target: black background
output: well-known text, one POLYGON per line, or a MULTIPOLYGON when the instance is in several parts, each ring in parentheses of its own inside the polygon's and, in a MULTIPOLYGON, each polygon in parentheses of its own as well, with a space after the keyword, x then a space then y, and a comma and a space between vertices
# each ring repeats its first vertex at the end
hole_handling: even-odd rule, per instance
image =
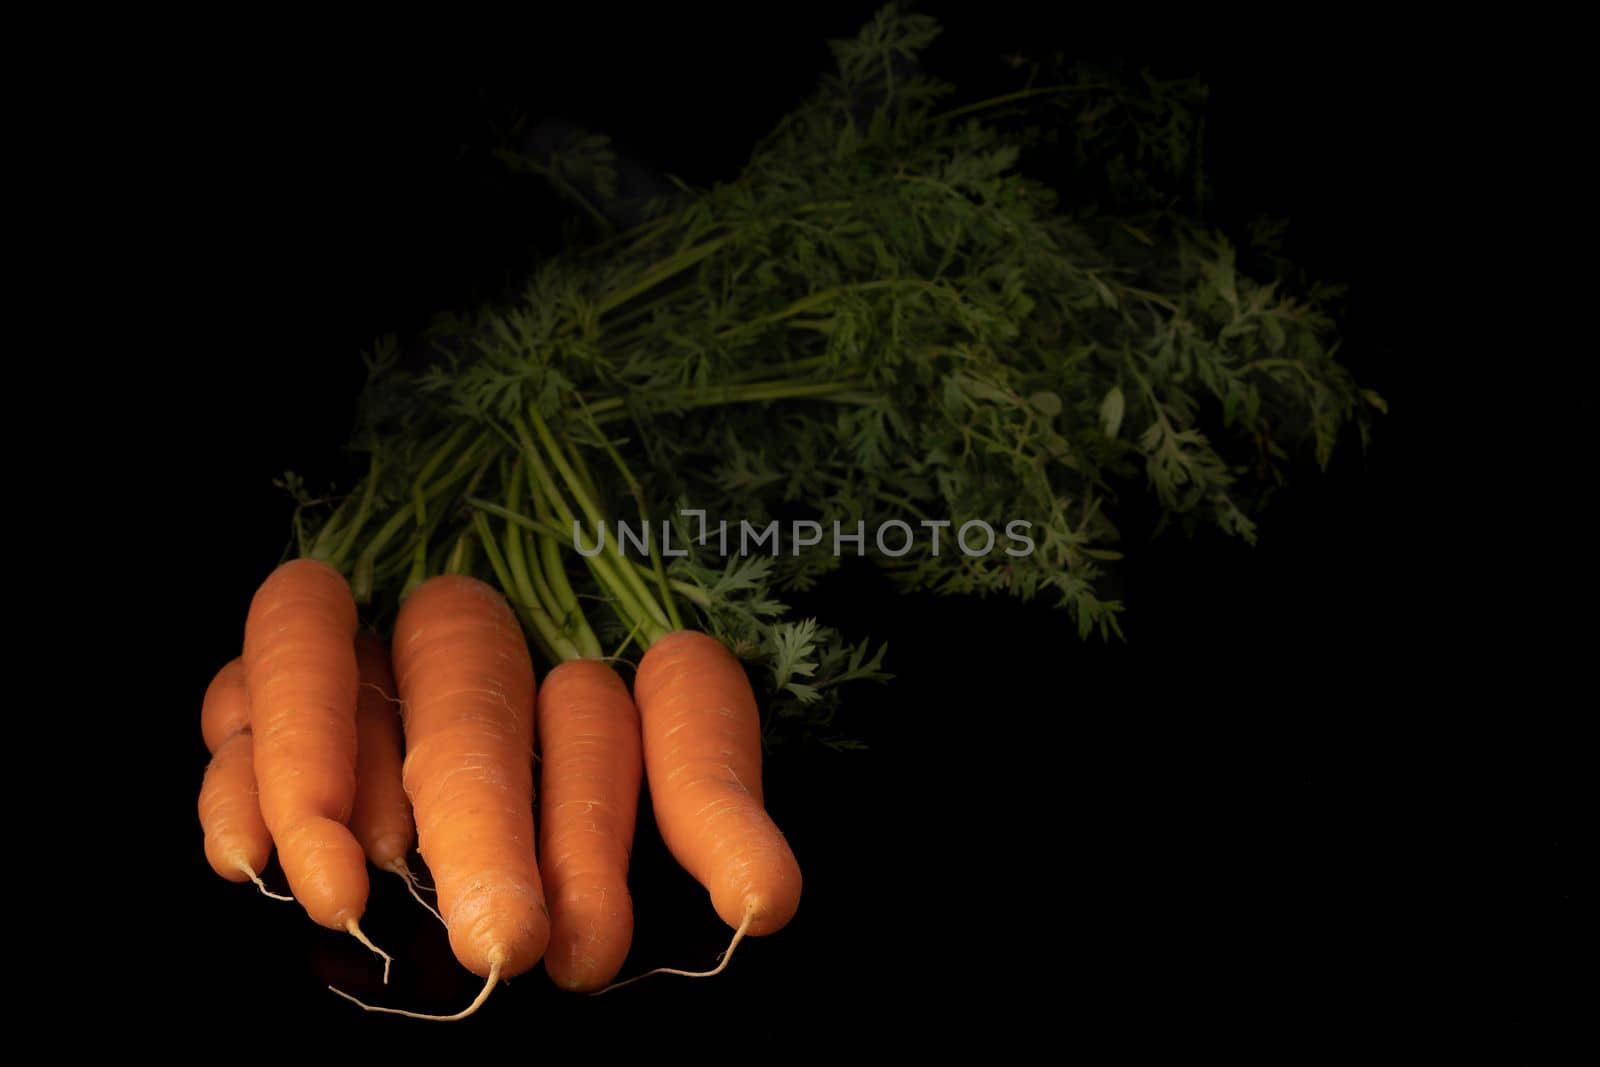
MULTIPOLYGON (((1288 215, 1292 254, 1317 276, 1351 283, 1345 358, 1392 406, 1367 454, 1348 447, 1325 475, 1308 466, 1262 519, 1262 544, 1134 537, 1124 570, 1128 643, 1080 642, 1066 618, 1039 606, 896 596, 863 568, 805 605, 858 633, 889 636, 894 684, 855 695, 849 720, 868 752, 780 751, 768 760, 768 798, 808 877, 800 916, 777 936, 748 943, 716 981, 656 980, 595 1000, 559 995, 538 969, 496 992, 469 1030, 511 1038, 597 1029, 606 1041, 723 1054, 827 1038, 852 1023, 874 1044, 969 1034, 1000 1042, 1113 1036, 1128 1047, 1207 1034, 1233 1041, 1324 1040, 1423 1017, 1469 1031, 1492 1022, 1533 1034, 1572 998, 1551 976, 1574 919, 1574 701, 1503 641, 1533 626, 1507 497, 1528 500, 1561 552, 1571 515, 1534 472, 1461 484, 1451 457, 1491 444, 1465 432, 1463 388, 1490 342, 1461 330, 1460 184, 1471 179, 1500 120, 1493 84, 1470 54, 1360 27, 1286 26, 1269 42, 1224 26, 1070 24, 1015 5, 928 5, 950 28, 927 65, 940 75, 1002 80, 998 55, 1046 47, 1202 75, 1213 87, 1207 143, 1223 216, 1288 215), (1510 975, 1525 995, 1464 1007, 1510 975)), ((149 93, 129 109, 139 180, 110 195, 143 225, 134 270, 157 294, 125 329, 141 394, 136 472, 159 471, 159 510, 134 513, 161 576, 147 582, 172 619, 138 669, 155 750, 115 851, 151 898, 97 943, 118 960, 117 1002, 149 1004, 132 1033, 265 1039, 330 1028, 361 1042, 414 1041, 424 1024, 365 1015, 325 991, 330 982, 381 1003, 446 1012, 468 1001, 477 983, 451 961, 442 932, 388 878, 376 876, 366 930, 398 958, 390 988, 358 945, 208 871, 193 806, 206 756, 197 727, 200 696, 215 667, 237 653, 249 595, 285 547, 289 507, 271 479, 292 468, 317 485, 352 476, 342 448, 370 342, 497 291, 557 240, 556 203, 535 181, 507 175, 484 154, 496 124, 518 113, 566 118, 609 133, 630 153, 697 184, 733 174, 751 141, 796 104, 828 62, 824 40, 853 33, 873 5, 829 4, 742 26, 722 14, 578 12, 441 43, 427 58, 382 47, 251 49, 231 40, 140 71, 149 93)), ((727 933, 643 817, 633 863, 638 935, 625 975, 653 965, 708 966, 727 933)), ((1587 632, 1583 625, 1540 632, 1546 654, 1576 653, 1587 632)))

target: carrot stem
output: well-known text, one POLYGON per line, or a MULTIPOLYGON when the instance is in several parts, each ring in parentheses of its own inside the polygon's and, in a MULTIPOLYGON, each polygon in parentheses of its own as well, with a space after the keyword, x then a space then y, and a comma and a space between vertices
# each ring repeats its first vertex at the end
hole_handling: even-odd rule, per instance
POLYGON ((407 586, 418 584, 426 578, 427 566, 427 538, 423 532, 428 530, 426 498, 419 485, 413 485, 412 490, 412 501, 419 535, 414 548, 411 569, 407 579, 407 586))
MULTIPOLYGON (((667 582, 673 592, 682 597, 703 608, 710 608, 713 602, 711 597, 702 589, 688 582, 669 578, 667 582)), ((643 564, 635 562, 633 565, 639 570, 644 571, 643 564)))
MULTIPOLYGON (((580 607, 565 570, 561 557, 559 539, 547 533, 537 535, 537 550, 544 574, 555 597, 554 606, 560 610, 563 630, 571 634, 585 657, 600 658, 602 653, 598 640, 580 607)), ((530 477, 529 485, 536 516, 542 520, 548 517, 549 507, 530 477)), ((536 535, 525 530, 524 535, 531 538, 536 535)))
MULTIPOLYGON (((478 451, 489 439, 488 434, 481 434, 471 442, 457 456, 450 469, 436 482, 428 484, 434 473, 448 456, 466 429, 464 425, 448 436, 444 443, 438 447, 419 473, 417 483, 423 486, 424 500, 440 497, 447 488, 471 470, 478 451)), ((369 560, 368 567, 372 568, 387 545, 416 514, 413 506, 399 508, 373 536, 362 551, 363 558, 369 560)), ((419 535, 426 532, 419 526, 419 535)))
POLYGON ((534 636, 546 657, 552 661, 578 658, 576 647, 562 635, 550 617, 538 604, 524 599, 518 591, 520 586, 512 577, 485 515, 480 511, 474 511, 473 520, 488 561, 502 588, 514 597, 534 632, 534 636))
POLYGON ((502 505, 480 497, 467 497, 464 502, 471 507, 558 541, 568 535, 558 527, 520 513, 510 511, 502 505))
POLYGON ((469 574, 472 568, 474 539, 468 535, 468 531, 463 530, 457 537, 440 570, 441 573, 460 575, 469 574))
MULTIPOLYGON (((523 549, 524 531, 509 523, 504 531, 504 546, 505 558, 513 579, 517 582, 516 592, 525 603, 547 607, 552 603, 550 592, 541 575, 531 572, 523 549)), ((501 479, 508 486, 506 504, 507 510, 516 511, 520 509, 521 467, 522 462, 519 456, 510 466, 503 460, 501 479)))
MULTIPOLYGON (((644 602, 639 600, 634 588, 644 589, 643 583, 635 575, 631 585, 625 576, 628 565, 613 544, 585 560, 596 579, 609 594, 625 620, 643 619, 645 632, 653 639, 669 631, 669 623, 659 606, 654 604, 646 590, 644 602)), ((525 422, 519 418, 514 424, 519 445, 539 483, 539 488, 561 519, 575 531, 579 528, 576 517, 559 490, 560 486, 541 455, 525 422)), ((567 468, 569 487, 578 477, 559 455, 559 449, 536 412, 529 411, 542 429, 547 449, 556 454, 553 458, 567 468)), ((598 509, 590 502, 596 524, 602 521, 598 509)))
MULTIPOLYGON (((797 382, 790 380, 774 380, 677 390, 663 390, 643 405, 646 410, 673 410, 782 399, 827 398, 846 403, 874 403, 879 397, 870 391, 864 378, 839 381, 817 382, 797 382)), ((623 397, 608 397, 593 402, 589 408, 598 423, 604 423, 627 417, 625 407, 628 401, 623 397)))
POLYGON ((647 268, 633 284, 603 296, 597 303, 597 312, 603 314, 620 306, 698 263, 713 254, 730 241, 734 234, 730 233, 690 248, 683 249, 647 268))
MULTIPOLYGON (((605 554, 588 557, 585 561, 615 607, 618 602, 628 604, 626 610, 618 610, 624 621, 629 623, 643 614, 639 607, 630 603, 631 599, 626 587, 619 582, 611 560, 605 554)), ((475 497, 469 497, 466 502, 476 509, 554 538, 565 538, 567 534, 522 514, 511 512, 494 502, 475 497)), ((576 595, 571 606, 577 611, 576 595)), ((633 562, 624 560, 625 565, 634 566, 633 562)))
POLYGON ((340 531, 345 520, 345 514, 353 499, 348 494, 334 509, 323 523, 314 542, 305 554, 312 558, 319 558, 330 552, 335 535, 340 531))
MULTIPOLYGON (((671 615, 656 602, 648 586, 622 553, 620 543, 613 543, 607 550, 613 557, 617 568, 630 585, 630 589, 636 599, 649 612, 655 624, 670 629, 682 629, 681 625, 675 624, 671 615)), ((579 481, 579 485, 591 502, 598 497, 594 481, 575 445, 569 443, 568 450, 571 467, 579 481)), ((647 543, 653 545, 654 539, 649 536, 648 518, 643 507, 642 491, 635 495, 640 503, 640 511, 647 543)), ((623 470, 625 477, 632 478, 624 465, 623 470)))
POLYGON ((635 620, 633 626, 609 657, 604 657, 609 661, 615 661, 621 659, 623 652, 636 641, 644 620, 635 620))
MULTIPOLYGON (((672 597, 657 539, 650 536, 651 526, 643 490, 610 440, 600 428, 580 397, 578 401, 580 410, 594 432, 602 448, 611 459, 636 502, 641 522, 645 531, 653 573, 659 585, 662 602, 672 629, 684 629, 683 623, 672 597)), ((581 458, 574 456, 581 465, 581 458)))
POLYGON ((353 519, 348 525, 337 547, 324 562, 328 562, 337 569, 343 570, 343 563, 355 545, 357 537, 370 518, 375 498, 379 472, 381 467, 381 461, 375 449, 360 504, 353 519))

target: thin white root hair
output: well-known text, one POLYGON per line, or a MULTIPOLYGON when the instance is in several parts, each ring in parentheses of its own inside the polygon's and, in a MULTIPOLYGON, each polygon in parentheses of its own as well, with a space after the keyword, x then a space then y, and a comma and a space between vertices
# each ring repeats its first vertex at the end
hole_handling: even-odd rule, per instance
POLYGON ((368 681, 364 681, 360 683, 360 688, 370 689, 376 692, 387 701, 394 704, 403 706, 403 701, 389 694, 375 683, 368 681))
POLYGON ((385 869, 397 875, 404 881, 409 892, 418 903, 448 928, 439 911, 422 898, 418 890, 418 882, 416 877, 403 860, 396 860, 385 869))
POLYGON ((346 930, 361 943, 384 960, 383 979, 383 984, 387 985, 390 967, 393 961, 391 956, 376 946, 364 933, 355 919, 349 919, 346 925, 346 930))
POLYGON ((745 936, 751 923, 754 913, 754 909, 748 909, 743 920, 737 929, 727 949, 722 953, 719 963, 711 970, 697 972, 671 968, 657 968, 621 982, 615 983, 589 995, 598 996, 658 974, 665 974, 693 978, 706 978, 713 977, 723 972, 728 965, 736 948, 745 936))
POLYGON ((435 1015, 413 1012, 401 1009, 366 1004, 357 998, 330 985, 329 990, 369 1012, 393 1014, 408 1018, 432 1021, 449 1022, 462 1020, 474 1014, 488 998, 499 978, 502 964, 498 958, 491 963, 491 971, 479 993, 467 1008, 460 1012, 450 1015, 435 1015))
POLYGON ((437 892, 436 887, 423 884, 420 879, 410 868, 408 863, 405 859, 401 859, 385 869, 393 871, 403 871, 404 876, 416 889, 426 892, 437 892))
POLYGON ((273 893, 268 889, 260 876, 246 863, 239 861, 235 864, 255 885, 263 895, 274 900, 294 902, 294 896, 273 893))

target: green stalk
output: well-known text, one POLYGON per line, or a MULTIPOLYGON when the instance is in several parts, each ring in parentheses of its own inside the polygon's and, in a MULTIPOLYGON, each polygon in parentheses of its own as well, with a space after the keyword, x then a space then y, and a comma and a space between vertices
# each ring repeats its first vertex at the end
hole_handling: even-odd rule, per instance
MULTIPOLYGON (((406 582, 406 588, 413 588, 425 580, 427 571, 427 547, 428 539, 425 533, 420 533, 415 542, 412 567, 406 582)), ((413 506, 418 531, 428 530, 426 499, 419 486, 412 485, 413 506)))
POLYGON ((478 533, 478 539, 501 587, 516 598, 518 607, 530 625, 543 653, 553 662, 577 658, 577 649, 561 634, 545 611, 538 605, 516 594, 517 585, 509 572, 508 565, 501 553, 486 516, 481 512, 474 512, 473 521, 478 533))
POLYGON ((1031 98, 1049 95, 1065 95, 1070 93, 1109 89, 1109 85, 1079 85, 1059 84, 1057 85, 1029 88, 997 96, 958 107, 931 117, 930 121, 936 123, 943 122, 1031 98))
MULTIPOLYGON (((442 462, 458 439, 469 427, 463 426, 457 428, 435 452, 419 473, 416 483, 427 487, 423 491, 425 500, 435 498, 466 472, 468 463, 482 445, 488 441, 488 434, 481 434, 460 453, 449 471, 434 485, 428 487, 427 481, 442 462)), ((413 506, 399 509, 367 543, 361 555, 367 559, 365 566, 370 571, 385 547, 413 517, 415 513, 413 506)), ((424 532, 419 526, 419 537, 424 532)), ((363 561, 358 561, 359 568, 363 561)))
POLYGON ((465 530, 459 534, 453 547, 440 569, 440 573, 455 575, 470 574, 474 560, 474 541, 465 530))
MULTIPOLYGON (((407 516, 404 508, 380 529, 378 535, 370 542, 356 563, 355 572, 370 574, 375 570, 376 554, 398 530, 407 516)), ((375 453, 365 496, 356 521, 345 530, 336 555, 341 559, 353 546, 354 538, 366 521, 376 480, 378 461, 375 453)), ((419 474, 417 482, 425 484, 439 464, 455 445, 468 427, 462 426, 445 436, 445 440, 435 448, 432 458, 419 474)), ((312 552, 314 558, 329 559, 335 552, 330 540, 334 523, 344 511, 350 498, 346 498, 320 533, 312 552)), ((370 593, 370 578, 367 587, 370 593)))
POLYGON ((309 558, 321 560, 326 559, 332 551, 334 538, 340 532, 342 524, 345 521, 343 517, 353 498, 347 495, 327 518, 323 524, 309 552, 309 558))
MULTIPOLYGON (((508 523, 505 532, 505 548, 506 560, 518 595, 526 604, 541 609, 548 617, 549 607, 556 605, 556 597, 537 563, 531 565, 523 547, 527 533, 515 524, 508 523)), ((503 474, 502 480, 508 481, 507 510, 514 512, 519 510, 521 503, 521 457, 508 474, 503 474)), ((556 633, 564 633, 565 628, 552 618, 556 633)))
POLYGON ((699 245, 682 250, 646 269, 642 276, 631 285, 601 297, 597 304, 597 312, 602 315, 630 301, 634 298, 695 265, 716 252, 732 238, 731 233, 699 245))
MULTIPOLYGON (((602 448, 611 459, 636 502, 641 522, 644 528, 649 549, 652 568, 660 590, 661 600, 673 629, 682 630, 684 626, 673 599, 661 555, 658 539, 651 536, 651 525, 643 490, 621 456, 579 399, 580 410, 594 431, 602 448)), ((574 449, 574 458, 581 466, 582 461, 574 449)))
MULTIPOLYGON (((792 375, 807 371, 826 368, 831 364, 833 358, 825 354, 787 361, 780 368, 787 374, 792 375)), ((758 378, 776 368, 770 367, 756 367, 748 371, 732 373, 726 376, 725 381, 731 384, 748 384, 752 378, 758 378)))
MULTIPOLYGON (((585 558, 598 583, 617 601, 624 606, 617 611, 623 621, 629 623, 639 620, 646 624, 646 632, 653 633, 652 640, 668 631, 658 627, 659 633, 653 632, 648 615, 632 597, 627 588, 615 572, 612 562, 603 555, 585 558)), ((517 525, 553 538, 561 535, 559 531, 525 515, 508 511, 502 506, 481 498, 471 497, 466 501, 478 513, 491 514, 517 525)), ((571 608, 582 618, 575 592, 570 599, 571 608)), ((596 638, 591 648, 598 653, 599 646, 596 638)))
POLYGON ((376 486, 381 463, 375 452, 374 453, 360 504, 354 517, 348 524, 337 546, 326 556, 314 556, 338 569, 343 570, 343 563, 354 544, 357 537, 370 516, 376 492, 376 486))
POLYGON ((637 640, 644 620, 638 620, 625 636, 622 641, 606 659, 611 662, 620 659, 624 651, 637 640))
MULTIPOLYGON (((639 603, 648 610, 653 621, 664 627, 672 626, 672 615, 659 605, 648 586, 629 564, 629 560, 623 554, 620 538, 612 541, 604 550, 614 568, 629 584, 630 590, 639 603)), ((591 499, 599 499, 599 494, 595 482, 587 468, 576 446, 568 443, 568 458, 591 499)), ((645 528, 647 544, 650 539, 648 522, 645 528)))
MULTIPOLYGON (((508 524, 504 537, 504 550, 507 566, 514 583, 508 590, 529 604, 547 604, 549 600, 539 595, 547 590, 535 589, 522 548, 522 531, 508 524)), ((520 456, 508 473, 506 459, 502 457, 500 468, 501 482, 508 484, 506 506, 508 510, 517 511, 520 506, 520 456)))
MULTIPOLYGON (((673 592, 704 609, 709 610, 713 604, 711 597, 703 589, 690 583, 677 579, 667 579, 673 592)), ((642 574, 650 574, 641 563, 634 561, 631 565, 642 574)))
MULTIPOLYGON (((604 514, 586 489, 583 480, 569 462, 536 408, 529 407, 529 416, 548 456, 587 518, 597 531, 597 537, 603 537, 604 514)), ((596 559, 609 553, 618 564, 617 573, 624 583, 629 584, 630 599, 646 612, 652 621, 664 628, 672 626, 670 619, 632 569, 625 566, 619 547, 612 541, 596 559)))
POLYGON ((509 511, 504 506, 480 497, 467 497, 464 502, 471 507, 520 526, 526 529, 551 538, 560 538, 566 535, 560 528, 519 513, 509 511))
MULTIPOLYGON (((442 519, 442 514, 437 512, 428 518, 426 526, 420 529, 416 536, 416 549, 412 561, 412 569, 402 589, 402 599, 428 577, 427 548, 442 519)), ((441 563, 438 573, 466 573, 470 571, 473 561, 473 539, 463 531, 458 537, 454 547, 441 563)), ((464 495, 471 495, 487 471, 485 464, 475 471, 464 490, 464 495)), ((405 553, 396 553, 396 567, 404 566, 405 553)), ((456 472, 452 472, 451 479, 455 477, 456 472)))
MULTIPOLYGON (((607 555, 603 553, 585 557, 585 561, 600 584, 618 603, 624 618, 644 620, 651 641, 665 633, 667 624, 664 619, 659 625, 653 623, 650 611, 634 595, 607 555)), ((514 425, 519 443, 528 462, 530 471, 538 480, 538 491, 546 496, 561 520, 571 528, 578 527, 577 519, 560 493, 558 484, 535 445, 526 425, 519 419, 514 425)), ((531 525, 532 520, 524 520, 531 525)))
POLYGON ((426 572, 414 582, 410 582, 408 573, 409 567, 403 557, 392 557, 389 562, 377 564, 371 578, 377 581, 385 583, 405 575, 407 580, 402 586, 403 591, 402 597, 423 580, 426 576, 426 572))
MULTIPOLYGON (((928 515, 908 498, 881 490, 870 490, 871 495, 884 502, 901 508, 920 520, 928 520, 928 515)), ((853 491, 868 491, 844 478, 821 471, 815 471, 814 476, 853 491)))
MULTIPOLYGON (((604 515, 567 459, 543 418, 534 407, 530 407, 528 413, 533 430, 544 447, 546 456, 565 484, 579 510, 583 512, 585 518, 596 527, 603 526, 604 515)), ((552 503, 556 503, 562 498, 553 492, 551 496, 552 503)), ((545 487, 548 493, 555 487, 551 484, 545 487)))
POLYGON ((718 339, 727 339, 747 331, 787 320, 825 305, 837 297, 849 293, 874 291, 899 288, 940 288, 922 279, 914 278, 891 278, 871 281, 843 284, 815 291, 794 301, 783 309, 745 321, 720 331, 717 335, 718 339))
MULTIPOLYGON (((563 629, 574 634, 575 640, 587 658, 601 658, 602 651, 597 638, 587 621, 568 578, 561 558, 559 539, 546 533, 537 535, 537 550, 543 564, 543 571, 555 597, 554 603, 560 610, 563 629)), ((536 518, 543 521, 549 518, 549 505, 537 491, 530 474, 529 482, 536 518)), ((535 537, 532 532, 525 532, 524 536, 535 537)))
POLYGON ((594 247, 595 251, 605 251, 626 245, 635 250, 641 249, 653 242, 667 225, 675 220, 675 215, 668 213, 612 235, 597 242, 594 247))
MULTIPOLYGON (((869 384, 864 378, 829 382, 795 382, 788 379, 712 386, 703 388, 662 391, 641 405, 647 410, 678 410, 738 403, 807 398, 832 398, 841 402, 854 403, 876 402, 878 395, 865 392, 869 384)), ((627 417, 625 397, 606 397, 591 403, 588 408, 598 424, 627 417)))

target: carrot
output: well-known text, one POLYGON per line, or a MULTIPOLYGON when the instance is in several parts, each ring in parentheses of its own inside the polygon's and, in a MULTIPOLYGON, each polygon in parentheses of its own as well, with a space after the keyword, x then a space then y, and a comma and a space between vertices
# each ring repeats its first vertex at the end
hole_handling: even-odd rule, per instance
POLYGON ((658 827, 670 852, 708 891, 717 914, 736 931, 720 966, 709 972, 657 971, 704 976, 720 972, 743 937, 770 934, 786 925, 798 909, 802 875, 789 845, 763 807, 759 714, 753 690, 738 660, 717 639, 696 631, 676 630, 654 641, 643 656, 635 681, 634 694, 641 720, 646 775, 658 827))
POLYGON ((237 657, 223 667, 208 687, 202 705, 202 736, 213 757, 206 769, 199 796, 198 812, 204 834, 205 855, 215 872, 233 882, 251 881, 264 895, 284 901, 292 898, 269 892, 260 876, 271 854, 272 840, 257 806, 252 740, 249 728, 249 706, 241 662, 237 657))
POLYGON ((544 967, 556 984, 573 991, 595 991, 608 984, 622 967, 633 937, 633 913, 627 878, 642 776, 639 717, 627 688, 612 666, 595 659, 574 659, 556 666, 545 679, 537 699, 537 730, 541 746, 540 869, 548 889, 551 914, 551 940, 544 967))
POLYGON ((369 890, 363 850, 347 827, 356 792, 358 670, 355 651, 356 607, 347 581, 333 566, 304 558, 282 564, 258 587, 246 621, 243 661, 249 700, 260 808, 293 893, 315 922, 332 929, 347 931, 385 959, 385 979, 390 958, 369 941, 359 927, 369 890))
POLYGON ((406 859, 417 838, 410 803, 402 782, 403 734, 388 650, 377 636, 363 632, 355 639, 360 685, 357 702, 357 787, 349 826, 373 867, 399 875, 422 906, 437 915, 432 906, 417 895, 417 880, 406 859))
POLYGON ((391 646, 404 720, 407 753, 403 768, 404 785, 413 802, 422 857, 431 870, 454 954, 464 967, 487 980, 470 1007, 452 1016, 432 1016, 364 1004, 333 989, 368 1010, 446 1021, 468 1017, 482 1005, 499 979, 524 973, 538 962, 549 941, 549 923, 536 858, 532 802, 535 678, 525 638, 505 599, 491 587, 467 576, 447 575, 423 581, 401 605, 391 646))
POLYGON ((272 840, 262 819, 253 794, 254 779, 252 739, 248 732, 240 732, 224 741, 207 766, 199 796, 199 816, 205 835, 205 854, 213 869, 224 878, 234 882, 253 881, 265 892, 258 873, 265 868, 271 852, 272 840))

